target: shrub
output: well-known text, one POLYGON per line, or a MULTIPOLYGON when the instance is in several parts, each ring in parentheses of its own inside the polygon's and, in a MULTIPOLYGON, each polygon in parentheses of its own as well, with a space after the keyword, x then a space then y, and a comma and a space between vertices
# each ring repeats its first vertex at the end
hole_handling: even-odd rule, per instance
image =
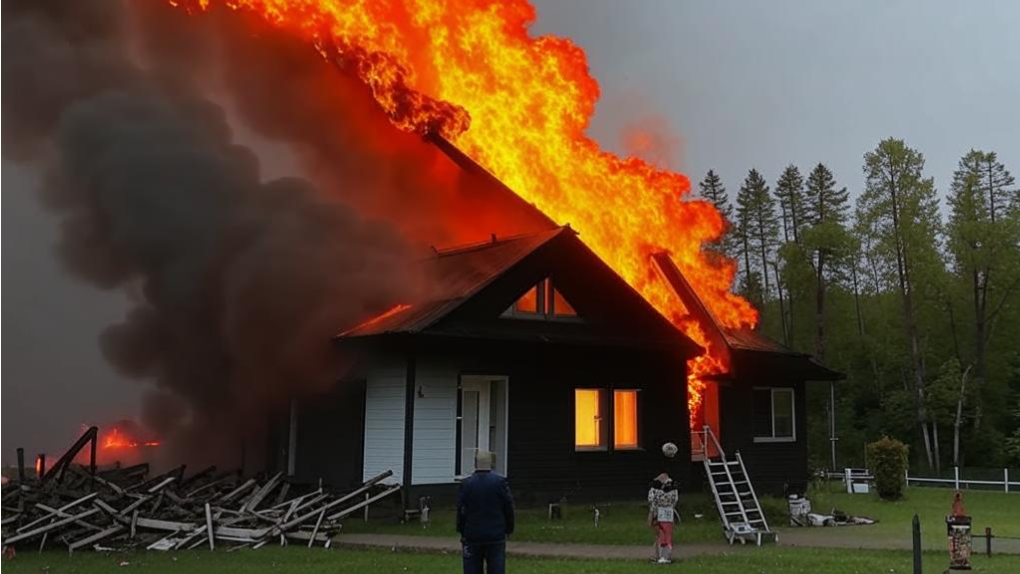
POLYGON ((867 445, 867 455, 870 467, 875 479, 876 488, 880 497, 884 499, 894 500, 902 497, 906 484, 905 475, 908 463, 908 446, 897 440, 884 437, 882 439, 867 445))

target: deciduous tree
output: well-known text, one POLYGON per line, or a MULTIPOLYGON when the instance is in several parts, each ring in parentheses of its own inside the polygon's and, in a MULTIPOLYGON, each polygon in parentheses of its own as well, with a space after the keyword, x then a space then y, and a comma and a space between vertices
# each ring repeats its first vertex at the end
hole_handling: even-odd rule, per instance
POLYGON ((866 178, 865 190, 858 201, 867 226, 879 246, 879 255, 891 262, 895 271, 895 279, 902 306, 903 328, 907 343, 912 387, 916 397, 917 420, 929 468, 936 468, 938 444, 933 435, 927 411, 926 382, 926 361, 917 318, 918 289, 925 266, 939 262, 936 250, 939 224, 938 203, 932 178, 923 176, 924 158, 921 153, 907 146, 903 140, 890 138, 880 142, 875 150, 865 154, 864 171, 866 178))

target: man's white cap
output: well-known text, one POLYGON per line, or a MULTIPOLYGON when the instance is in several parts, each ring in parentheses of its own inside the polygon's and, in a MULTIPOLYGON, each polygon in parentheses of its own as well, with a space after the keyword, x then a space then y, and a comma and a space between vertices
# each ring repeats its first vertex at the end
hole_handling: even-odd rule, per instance
POLYGON ((475 470, 491 471, 494 466, 495 456, 493 452, 484 450, 478 450, 475 454, 475 470))

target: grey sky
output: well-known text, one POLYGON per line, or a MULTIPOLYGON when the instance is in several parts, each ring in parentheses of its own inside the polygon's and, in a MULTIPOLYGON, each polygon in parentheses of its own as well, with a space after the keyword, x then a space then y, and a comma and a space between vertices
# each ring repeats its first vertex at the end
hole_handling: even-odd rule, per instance
MULTIPOLYGON (((826 2, 814 1, 617 2, 604 0, 538 1, 539 21, 534 31, 571 37, 584 48, 604 94, 590 133, 610 149, 617 149, 621 128, 634 123, 660 122, 684 140, 672 162, 696 183, 710 167, 718 170, 732 194, 750 166, 759 168, 771 182, 790 161, 806 170, 820 160, 830 165, 840 183, 856 193, 860 190, 862 155, 884 137, 897 136, 923 152, 940 191, 944 190, 959 157, 971 147, 995 150, 1015 175, 1020 175, 1020 37, 1014 27, 1020 20, 1020 3, 1013 0, 957 2, 911 1, 826 2)), ((81 422, 109 422, 134 412, 141 385, 118 378, 101 360, 95 339, 100 330, 124 312, 123 295, 98 292, 67 277, 52 256, 57 227, 35 202, 32 178, 5 160, 3 164, 3 320, 4 384, 2 460, 10 463, 16 446, 55 452, 73 438, 81 422)))
POLYGON ((677 157, 674 165, 687 173, 695 185, 709 168, 715 168, 733 195, 750 167, 757 167, 772 184, 784 166, 792 162, 805 171, 821 160, 834 170, 837 180, 856 194, 862 185, 862 155, 887 136, 902 138, 926 155, 927 169, 943 192, 960 157, 972 147, 996 151, 1015 175, 1020 175, 1020 33, 1020 2, 1013 0, 984 1, 880 0, 860 1, 683 1, 539 0, 537 32, 567 36, 586 49, 592 71, 602 86, 602 98, 590 132, 605 145, 618 149, 620 127, 646 116, 665 118, 669 127, 685 141, 686 158, 677 157))

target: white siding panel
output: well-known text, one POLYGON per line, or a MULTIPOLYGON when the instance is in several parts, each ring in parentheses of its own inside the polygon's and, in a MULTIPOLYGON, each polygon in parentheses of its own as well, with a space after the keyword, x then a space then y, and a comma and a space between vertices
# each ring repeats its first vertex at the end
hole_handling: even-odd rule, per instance
POLYGON ((456 415, 458 371, 454 365, 422 362, 417 367, 416 382, 421 393, 416 393, 415 405, 412 477, 413 484, 441 484, 454 482, 456 445, 456 415))
POLYGON ((388 470, 393 470, 393 476, 386 482, 393 483, 402 483, 404 431, 404 401, 406 390, 405 376, 407 371, 400 367, 375 370, 368 376, 366 386, 364 449, 364 462, 363 475, 364 481, 388 470))

